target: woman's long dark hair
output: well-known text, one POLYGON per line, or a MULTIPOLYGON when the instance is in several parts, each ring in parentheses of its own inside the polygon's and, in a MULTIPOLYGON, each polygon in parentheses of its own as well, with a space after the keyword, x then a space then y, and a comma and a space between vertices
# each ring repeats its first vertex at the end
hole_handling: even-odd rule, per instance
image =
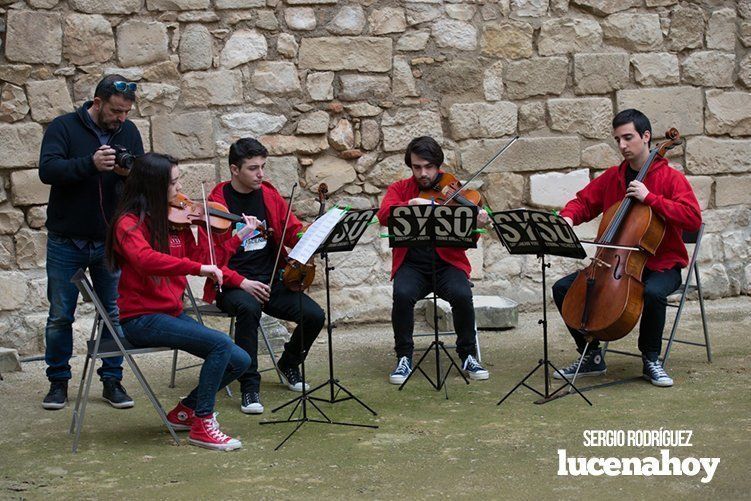
POLYGON ((106 241, 106 258, 108 266, 114 270, 120 267, 114 250, 115 240, 115 229, 118 221, 123 215, 132 214, 138 216, 138 223, 130 230, 138 228, 142 224, 146 224, 150 237, 150 244, 156 250, 165 253, 169 253, 168 216, 169 206, 167 196, 171 178, 172 167, 178 164, 176 159, 168 155, 156 153, 148 153, 137 158, 126 180, 122 197, 112 219, 112 224, 109 228, 106 241))

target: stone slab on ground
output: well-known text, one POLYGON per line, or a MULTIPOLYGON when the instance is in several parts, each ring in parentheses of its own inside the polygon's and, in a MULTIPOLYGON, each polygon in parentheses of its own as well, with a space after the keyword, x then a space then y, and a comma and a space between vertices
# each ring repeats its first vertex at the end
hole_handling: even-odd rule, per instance
MULTIPOLYGON (((518 304, 513 300, 499 296, 491 296, 475 295, 473 299, 476 325, 477 329, 507 329, 516 327, 518 323, 518 304)), ((450 305, 446 300, 438 299, 437 303, 438 311, 438 322, 439 330, 444 331, 453 330, 453 317, 450 305)), ((433 301, 426 301, 425 314, 427 323, 432 327, 434 314, 433 301)))
POLYGON ((5 373, 22 371, 18 354, 18 351, 14 349, 0 347, 0 374, 5 373))

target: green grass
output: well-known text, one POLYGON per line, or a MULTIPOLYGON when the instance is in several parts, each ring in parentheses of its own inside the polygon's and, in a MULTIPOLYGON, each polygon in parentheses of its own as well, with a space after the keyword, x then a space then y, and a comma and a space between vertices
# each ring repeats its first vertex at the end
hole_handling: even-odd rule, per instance
MULTIPOLYGON (((190 499, 411 498, 522 499, 621 498, 744 499, 751 484, 748 466, 751 462, 749 375, 748 297, 731 303, 713 302, 709 307, 715 362, 708 365, 700 348, 678 346, 672 354, 670 372, 677 385, 667 390, 640 381, 588 392, 593 408, 574 395, 543 405, 534 405, 535 395, 522 388, 500 407, 494 404, 535 365, 542 351, 538 314, 522 314, 519 329, 483 334, 483 359, 492 379, 467 386, 454 374, 448 380, 448 400, 418 375, 401 393, 386 381, 393 364, 390 326, 341 327, 334 332, 337 374, 345 385, 380 414, 375 418, 354 402, 321 405, 332 419, 379 425, 379 430, 307 423, 278 451, 273 451, 295 425, 259 425, 259 421, 286 417, 288 413, 270 414, 268 410, 294 396, 265 372, 262 397, 267 410, 261 417, 240 414, 238 401, 220 393, 217 408, 223 429, 243 440, 244 449, 229 453, 207 451, 187 445, 175 446, 128 370, 125 384, 137 401, 135 409, 118 412, 100 401, 100 384, 94 383, 78 454, 70 454, 71 439, 67 432, 72 410, 45 412, 39 404, 47 388, 41 363, 26 364, 24 373, 6 374, 0 385, 0 498, 111 498, 136 495, 142 498, 190 499), (701 484, 698 477, 557 477, 557 449, 567 449, 569 456, 644 457, 658 453, 656 448, 584 448, 581 433, 591 429, 660 429, 693 429, 693 447, 671 449, 673 457, 721 457, 721 462, 712 483, 701 484)), ((179 372, 176 389, 167 389, 169 356, 165 353, 137 359, 167 410, 196 381, 197 369, 179 372)), ((551 359, 559 366, 569 364, 575 352, 557 317, 551 319, 551 359)), ((309 363, 310 380, 317 383, 327 378, 326 344, 316 342, 309 363)), ((639 360, 611 355, 607 380, 641 373, 639 360)), ((700 332, 700 324, 693 304, 688 305, 680 332, 700 332)), ((74 359, 74 378, 80 377, 82 357, 74 359)), ((633 334, 618 343, 634 347, 637 338, 633 334)), ((533 384, 542 390, 542 377, 533 377, 533 384)))

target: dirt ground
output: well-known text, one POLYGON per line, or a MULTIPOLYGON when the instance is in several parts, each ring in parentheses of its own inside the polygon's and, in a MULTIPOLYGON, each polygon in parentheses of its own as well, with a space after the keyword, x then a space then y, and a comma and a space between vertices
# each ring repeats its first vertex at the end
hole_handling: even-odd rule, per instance
MULTIPOLYGON (((24 373, 5 374, 0 386, 0 499, 108 499, 134 495, 144 499, 379 499, 408 498, 505 499, 618 498, 747 499, 751 478, 747 470, 751 463, 750 318, 751 297, 707 303, 714 361, 708 365, 704 349, 683 345, 675 346, 668 368, 677 385, 664 390, 639 381, 586 392, 594 406, 573 395, 539 406, 531 392, 522 388, 500 407, 495 403, 536 364, 541 352, 540 313, 522 313, 518 329, 481 333, 483 362, 491 372, 491 380, 465 385, 454 373, 448 380, 448 395, 434 391, 422 377, 417 377, 400 392, 386 380, 393 366, 391 331, 387 324, 337 328, 334 340, 337 374, 341 382, 379 413, 375 418, 354 402, 320 405, 333 420, 379 425, 378 430, 307 422, 278 452, 273 449, 293 430, 292 424, 260 426, 259 422, 289 415, 283 412, 272 414, 268 410, 294 396, 265 372, 261 396, 267 410, 261 417, 241 414, 238 399, 220 395, 216 406, 223 429, 243 440, 244 449, 224 454, 186 445, 175 446, 129 370, 124 383, 137 402, 133 410, 113 410, 99 398, 101 386, 95 381, 78 454, 70 454, 71 438, 67 433, 73 405, 61 411, 45 411, 39 405, 47 389, 42 362, 24 363, 24 373), (569 457, 659 457, 659 447, 586 447, 582 435, 587 430, 660 430, 693 430, 691 447, 669 447, 672 457, 719 457, 721 461, 711 482, 703 484, 698 476, 558 476, 558 449, 565 449, 569 457)), ((167 410, 189 391, 197 376, 197 368, 178 373, 177 388, 168 388, 169 354, 139 356, 138 361, 167 410)), ((568 365, 575 353, 557 315, 550 315, 550 359, 559 366, 568 365)), ((327 379, 325 331, 309 356, 308 373, 313 383, 327 379)), ((639 360, 612 354, 606 381, 642 373, 639 360)), ((701 329, 697 303, 688 303, 682 322, 681 336, 699 341, 701 329)), ((80 355, 73 360, 74 378, 70 391, 74 397, 84 358, 80 355)), ((635 348, 635 334, 619 341, 620 347, 635 348)), ((542 390, 542 376, 534 376, 531 383, 542 390)), ((268 367, 268 358, 262 354, 261 364, 268 367)))

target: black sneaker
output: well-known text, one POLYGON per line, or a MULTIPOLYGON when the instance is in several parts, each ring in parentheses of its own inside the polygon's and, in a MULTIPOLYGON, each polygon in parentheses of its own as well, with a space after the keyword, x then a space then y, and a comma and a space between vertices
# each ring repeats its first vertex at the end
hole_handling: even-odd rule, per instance
MULTIPOLYGON (((278 367, 284 382, 291 391, 302 392, 303 390, 303 386, 301 374, 299 368, 296 366, 288 366, 280 362, 278 363, 278 367)), ((305 387, 305 391, 309 390, 309 386, 306 382, 305 387)))
POLYGON ((118 409, 130 408, 134 406, 134 400, 128 395, 121 382, 111 378, 103 380, 103 390, 102 397, 112 406, 118 409))
POLYGON ((403 356, 398 359, 397 365, 394 370, 390 373, 389 378, 389 382, 392 384, 399 385, 403 384, 412 372, 412 359, 407 356, 403 356))
POLYGON ((44 397, 42 405, 43 408, 49 410, 58 410, 64 408, 67 403, 67 397, 68 381, 52 381, 50 384, 50 388, 48 394, 44 397))
POLYGON ((475 380, 485 380, 489 379, 489 373, 477 360, 473 355, 468 355, 464 361, 462 365, 462 370, 470 379, 475 380))
POLYGON ((667 374, 659 360, 652 361, 643 356, 643 377, 654 385, 661 387, 668 387, 673 386, 673 379, 667 374))
MULTIPOLYGON (((577 377, 585 377, 598 376, 606 373, 607 369, 602 355, 601 348, 587 350, 582 360, 577 377)), ((554 370, 553 377, 556 379, 567 379, 572 379, 576 373, 577 368, 579 364, 579 358, 568 367, 560 371, 563 375, 554 370)))
POLYGON ((246 414, 260 414, 264 412, 264 408, 260 401, 260 396, 259 392, 243 392, 242 395, 241 411, 246 414))

